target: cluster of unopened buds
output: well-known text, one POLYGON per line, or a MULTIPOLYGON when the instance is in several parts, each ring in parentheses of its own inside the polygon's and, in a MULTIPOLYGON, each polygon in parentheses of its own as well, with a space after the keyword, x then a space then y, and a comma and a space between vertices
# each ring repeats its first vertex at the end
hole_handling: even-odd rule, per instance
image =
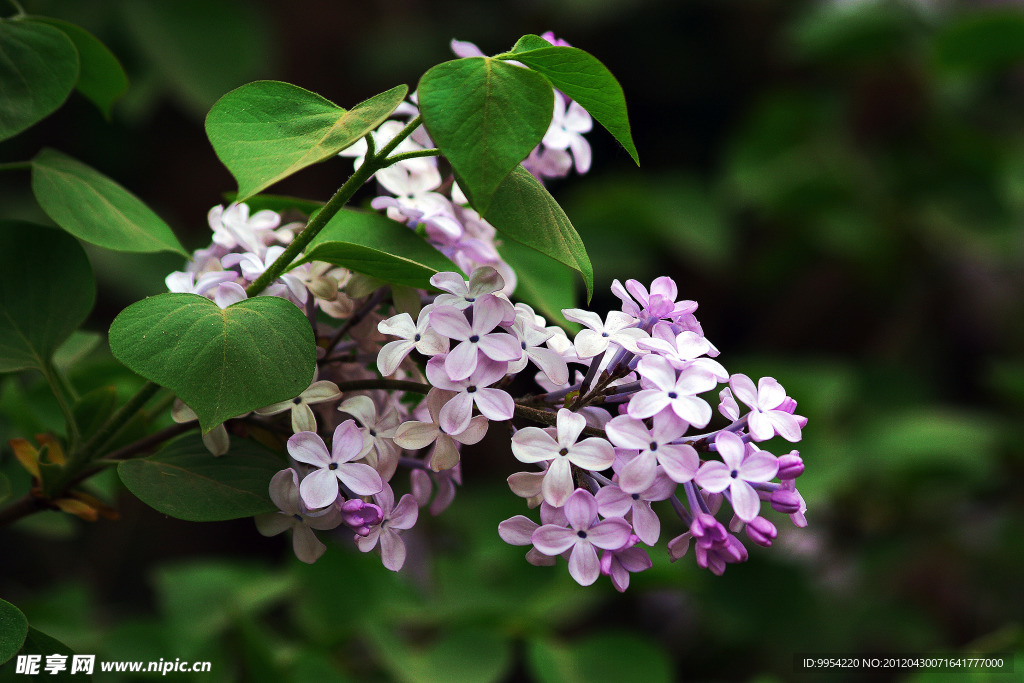
MULTIPOLYGON (((529 547, 528 562, 548 566, 565 557, 572 577, 585 586, 608 574, 617 590, 626 590, 630 574, 652 566, 647 550, 663 537, 658 509, 672 519, 665 524, 683 531, 666 543, 673 561, 685 555, 692 542, 697 564, 717 574, 748 557, 739 532, 757 545, 770 546, 778 530, 762 513, 762 502, 804 527, 804 503, 794 484, 804 467, 797 450, 777 457, 757 445, 775 437, 796 443, 806 420, 795 413, 796 403, 776 380, 727 373, 694 315, 697 303, 679 299, 675 281, 661 276, 648 288, 633 279, 611 287, 623 305, 605 316, 579 309, 563 310, 564 317, 584 327, 573 339, 522 303, 511 303, 516 274, 498 254, 495 229, 470 208, 453 179, 442 177, 434 156, 403 159, 375 175, 382 192, 370 205, 419 232, 467 274, 440 272, 429 280, 440 294, 393 286, 327 263, 309 262, 289 270, 263 293, 288 299, 307 312, 318 342, 317 377, 301 395, 230 422, 287 434, 287 451, 293 465, 273 477, 269 494, 280 511, 255 518, 260 532, 268 536, 291 529, 296 557, 313 563, 326 549, 316 532, 347 528, 363 553, 378 548, 386 568, 400 570, 407 556, 402 534, 415 526, 421 506, 436 515, 449 506, 461 481, 461 446, 480 443, 493 421, 512 432, 511 453, 531 469, 508 477, 509 488, 539 512, 540 524, 523 515, 500 522, 497 533, 509 544, 529 547), (512 380, 525 372, 534 374, 534 392, 513 397, 512 380), (702 432, 714 418, 708 392, 717 392, 723 428, 702 432), (408 492, 396 500, 397 472, 408 472, 408 492), (732 513, 726 525, 717 518, 725 501, 732 513)), ((282 225, 279 214, 236 204, 210 210, 213 245, 196 253, 185 271, 167 276, 169 290, 205 295, 224 307, 246 298, 245 288, 269 267, 302 224, 282 225)), ((557 92, 551 128, 524 165, 541 180, 588 169, 591 151, 582 135, 592 124, 583 109, 557 92)), ((396 153, 430 149, 428 133, 421 127, 397 147, 396 153)), ((203 437, 214 455, 228 451, 230 435, 223 425, 203 437)), ((388 120, 372 135, 378 149, 404 126, 388 120)), ((360 164, 366 148, 362 143, 342 152, 360 164)), ((417 112, 414 98, 395 113, 411 119, 417 112)), ((181 422, 196 416, 180 402, 173 414, 181 422)), ((459 56, 474 55, 472 44, 453 42, 459 56)))

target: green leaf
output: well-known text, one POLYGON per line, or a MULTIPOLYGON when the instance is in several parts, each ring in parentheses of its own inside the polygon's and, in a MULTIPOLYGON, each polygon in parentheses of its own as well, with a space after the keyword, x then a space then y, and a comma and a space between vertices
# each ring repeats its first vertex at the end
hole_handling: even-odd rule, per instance
POLYGON ((561 310, 567 308, 577 308, 577 302, 573 270, 535 250, 513 241, 507 239, 498 248, 500 255, 515 271, 518 280, 512 297, 528 304, 554 324, 561 326, 568 332, 573 333, 579 330, 579 325, 568 321, 562 316, 561 310))
POLYGON ((91 266, 81 245, 72 237, 58 230, 20 221, 0 221, 0 356, 0 373, 31 368, 43 369, 53 353, 86 318, 94 304, 95 288, 91 266))
POLYGON ((226 94, 216 102, 206 118, 206 132, 217 155, 239 184, 238 197, 243 200, 306 167, 332 157, 362 138, 380 125, 404 99, 408 89, 404 84, 370 98, 347 111, 319 95, 294 85, 276 81, 258 81, 240 87, 226 94))
POLYGON ((79 58, 74 44, 63 32, 53 27, 31 22, 0 20, 0 91, 5 101, 0 110, 0 141, 9 138, 33 125, 60 107, 73 89, 79 73, 79 58))
POLYGON ((124 94, 128 87, 128 78, 118 60, 103 43, 90 33, 77 25, 62 20, 45 17, 32 17, 30 21, 52 26, 60 30, 71 40, 78 52, 80 68, 75 88, 84 96, 96 105, 105 117, 109 120, 114 102, 124 94))
POLYGON ((225 420, 258 408, 295 397, 310 385, 315 367, 315 345, 312 330, 306 317, 294 304, 282 298, 261 296, 245 300, 223 309, 211 300, 194 294, 166 293, 139 301, 123 310, 112 323, 109 334, 111 350, 116 358, 139 375, 170 389, 197 413, 204 434, 225 420))
POLYGON ((533 39, 544 40, 536 36, 524 36, 504 59, 513 59, 544 75, 553 86, 581 105, 618 140, 638 165, 638 155, 632 139, 624 94, 620 85, 613 75, 598 59, 578 48, 562 46, 553 46, 544 41, 546 46, 542 46, 533 39))
POLYGON ((422 238, 403 224, 379 214, 342 208, 325 226, 312 242, 304 258, 295 265, 313 261, 321 261, 344 267, 391 283, 418 288, 430 288, 429 278, 439 271, 459 271, 458 267, 422 238))
POLYGON ((173 251, 188 256, 168 225, 139 199, 113 180, 84 164, 55 150, 43 148, 32 161, 32 190, 40 206, 53 221, 72 234, 87 242, 116 251, 135 252, 173 251))
POLYGON ((99 345, 103 338, 99 333, 88 331, 76 330, 70 336, 55 352, 53 358, 53 364, 56 369, 66 372, 73 368, 76 364, 91 354, 99 345))
POLYGON ((26 617, 18 608, 0 598, 0 666, 9 660, 23 647, 28 631, 28 623, 26 617))
POLYGON ((92 680, 91 676, 80 674, 70 674, 70 667, 71 656, 75 653, 68 646, 54 638, 30 626, 23 645, 17 654, 34 655, 42 655, 40 666, 41 675, 29 677, 14 674, 15 668, 11 666, 0 669, 0 681, 21 681, 35 679, 42 679, 50 681, 87 681, 92 680), (45 657, 57 654, 67 656, 67 668, 52 675, 45 673, 45 657))
POLYGON ((420 647, 410 647, 394 634, 378 629, 372 629, 376 647, 380 652, 378 660, 384 662, 396 675, 397 679, 414 683, 426 683, 443 680, 458 681, 462 683, 499 681, 503 679, 513 663, 512 648, 508 635, 499 633, 495 629, 462 626, 444 632, 436 641, 420 647))
POLYGON ((501 182, 540 142, 550 124, 554 105, 551 85, 538 73, 491 58, 472 57, 445 62, 428 70, 419 81, 418 100, 423 120, 431 138, 451 164, 459 185, 477 212, 484 214, 501 182))
POLYGON ((489 210, 484 216, 501 234, 535 250, 573 269, 584 278, 588 303, 593 293, 593 270, 583 242, 562 209, 537 179, 520 166, 508 175, 495 194, 489 210))
POLYGON ((154 455, 145 458, 124 461, 118 465, 118 473, 127 488, 142 501, 158 511, 175 518, 190 521, 219 521, 242 518, 278 510, 269 497, 269 481, 284 465, 282 459, 253 442, 235 438, 228 453, 215 458, 208 452, 199 436, 192 434, 175 441, 154 455))

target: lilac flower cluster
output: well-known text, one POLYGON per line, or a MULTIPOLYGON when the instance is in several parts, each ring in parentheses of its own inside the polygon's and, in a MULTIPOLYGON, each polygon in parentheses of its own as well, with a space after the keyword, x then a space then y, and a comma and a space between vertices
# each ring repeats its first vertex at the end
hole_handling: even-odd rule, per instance
MULTIPOLYGON (((648 549, 660 542, 662 522, 682 531, 666 543, 672 561, 684 556, 692 542, 697 564, 718 574, 748 555, 737 534, 769 547, 778 531, 762 514, 762 501, 803 527, 805 505, 794 484, 804 467, 797 450, 777 457, 758 445, 775 437, 796 443, 806 420, 795 414, 796 403, 774 379, 727 373, 694 315, 697 303, 679 299, 675 281, 662 276, 647 288, 635 280, 611 285, 622 306, 603 317, 584 309, 564 309, 564 317, 584 327, 573 339, 523 303, 511 302, 517 275, 499 256, 496 230, 471 209, 452 177, 442 177, 427 132, 421 126, 397 147, 394 154, 425 153, 401 159, 374 175, 380 192, 370 205, 419 233, 467 274, 439 272, 429 282, 440 294, 381 284, 378 280, 326 263, 313 262, 289 269, 262 294, 286 298, 307 312, 318 343, 317 373, 309 387, 293 399, 266 406, 212 430, 203 440, 216 456, 229 450, 230 431, 268 430, 286 441, 291 466, 273 477, 269 493, 280 511, 255 518, 264 536, 291 530, 296 557, 311 563, 324 553, 323 534, 350 535, 360 552, 379 551, 385 568, 398 571, 407 559, 402 535, 416 524, 421 507, 437 516, 452 503, 461 478, 461 447, 482 441, 492 421, 508 423, 513 457, 531 468, 508 477, 509 488, 539 512, 540 524, 520 514, 498 525, 499 536, 511 545, 528 546, 527 561, 550 566, 566 557, 572 578, 586 586, 607 574, 618 591, 627 588, 630 574, 651 567, 648 549), (535 392, 514 397, 509 388, 531 366, 535 392), (706 395, 717 391, 723 427, 703 432, 714 416, 706 395), (716 518, 725 502, 732 514, 727 526, 716 518), (397 497, 402 483, 398 472, 408 474, 407 493, 397 497)), ((184 271, 167 276, 170 291, 197 293, 225 307, 246 298, 245 288, 266 271, 302 225, 283 225, 280 215, 234 203, 208 213, 214 243, 196 253, 184 271)), ((589 114, 557 92, 551 127, 523 164, 541 180, 589 168, 589 114)), ((378 150, 406 126, 402 121, 386 121, 371 135, 378 150)), ((360 166, 368 148, 364 141, 341 152, 360 166)), ((395 112, 401 120, 417 116, 415 95, 395 112)), ((195 420, 195 414, 179 401, 173 415, 180 422, 195 420)), ((452 41, 459 57, 480 54, 471 44, 452 41)))

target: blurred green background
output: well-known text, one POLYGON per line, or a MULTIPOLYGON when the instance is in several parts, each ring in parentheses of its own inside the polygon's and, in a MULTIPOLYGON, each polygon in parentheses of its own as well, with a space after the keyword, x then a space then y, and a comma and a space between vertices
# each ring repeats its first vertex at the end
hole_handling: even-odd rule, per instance
MULTIPOLYGON (((401 82, 413 85, 427 68, 447 58, 450 38, 473 41, 490 54, 507 49, 521 34, 549 30, 602 59, 624 86, 642 166, 638 170, 603 130, 591 133, 595 170, 551 187, 587 243, 594 263, 599 312, 618 303, 607 291, 612 279, 675 277, 731 372, 777 377, 810 420, 800 449, 808 468, 798 482, 807 500, 809 528, 793 529, 777 514, 780 538, 719 578, 697 568, 690 556, 672 565, 658 548, 653 570, 634 576, 628 593, 619 596, 604 578, 588 589, 575 585, 564 568, 533 568, 496 536, 498 521, 525 511, 502 483, 515 464, 498 438, 464 457, 465 486, 447 513, 421 522, 408 538, 411 558, 399 576, 339 543, 314 567, 293 561, 287 539, 259 537, 251 521, 200 525, 164 518, 124 493, 120 521, 91 524, 41 514, 1 533, 0 595, 20 607, 35 627, 99 659, 210 659, 216 681, 812 680, 793 670, 794 653, 1024 652, 1024 460, 1018 435, 1024 404, 1024 11, 1016 3, 613 0, 525 0, 515 3, 406 0, 387 3, 127 0, 101 3, 28 0, 26 10, 75 22, 99 36, 123 61, 133 84, 108 123, 79 95, 34 129, 0 145, 0 162, 29 158, 43 145, 56 147, 113 176, 154 207, 192 249, 210 241, 204 215, 234 185, 205 140, 202 117, 217 97, 238 84, 261 78, 287 79, 347 107, 401 82)), ((181 265, 172 257, 115 255, 91 248, 101 296, 88 328, 102 333, 122 306, 163 289, 163 276, 181 265)), ((60 415, 33 376, 0 376, 0 438, 60 428, 60 415)), ((349 168, 340 160, 306 171, 280 185, 279 192, 325 200, 349 168)), ((4 216, 42 220, 24 177, 6 173, 0 193, 4 216)), ((85 388, 103 382, 111 363, 101 345, 75 379, 85 388)), ((827 680, 939 680, 939 675, 844 672, 827 680)), ((6 450, 0 498, 20 482, 6 450)), ((129 394, 137 381, 122 371, 119 390, 129 394)))

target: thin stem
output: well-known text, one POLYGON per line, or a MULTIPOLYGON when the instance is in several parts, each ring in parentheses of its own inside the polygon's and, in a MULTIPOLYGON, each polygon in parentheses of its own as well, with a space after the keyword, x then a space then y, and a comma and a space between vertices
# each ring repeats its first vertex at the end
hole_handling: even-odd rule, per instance
POLYGON ((431 148, 429 149, 417 150, 404 153, 393 156, 387 159, 391 164, 410 159, 432 156, 439 156, 442 152, 436 148, 431 148))
POLYGON ((581 407, 584 396, 589 389, 597 372, 606 352, 604 351, 594 357, 582 382, 578 397, 573 408, 581 407))
POLYGON ((1 510, 0 511, 0 527, 10 524, 30 515, 43 510, 48 509, 49 506, 42 500, 30 494, 25 494, 24 496, 1 510))
POLYGON ((334 350, 345 334, 349 331, 380 305, 380 304, 387 295, 388 291, 384 288, 380 288, 369 297, 362 307, 346 320, 332 337, 327 347, 328 354, 334 350))
POLYGON ((378 171, 391 163, 386 157, 392 151, 421 124, 421 117, 417 117, 376 154, 370 157, 368 144, 368 154, 363 163, 338 190, 321 210, 313 216, 302 231, 288 246, 284 251, 246 290, 247 296, 252 297, 257 295, 273 282, 289 267, 330 220, 348 203, 358 190, 378 171))
POLYGON ((27 162, 10 162, 0 163, 0 171, 15 170, 27 170, 31 169, 31 162, 25 161, 27 162))
POLYGON ((67 424, 69 432, 68 436, 73 449, 78 443, 81 437, 78 425, 70 405, 68 403, 54 369, 48 362, 43 370, 43 374, 50 387, 52 392, 55 397, 67 424))

